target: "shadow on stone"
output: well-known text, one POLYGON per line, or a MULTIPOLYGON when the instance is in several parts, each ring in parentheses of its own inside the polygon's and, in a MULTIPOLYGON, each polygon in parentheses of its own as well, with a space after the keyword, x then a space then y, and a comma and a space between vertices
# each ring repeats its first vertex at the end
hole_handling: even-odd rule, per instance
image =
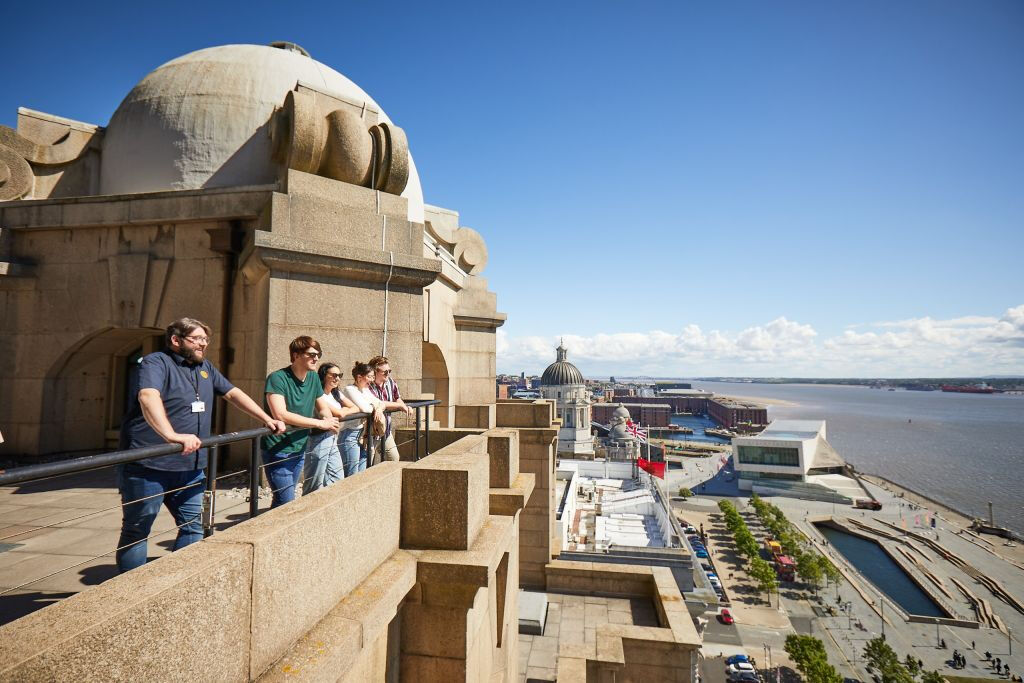
POLYGON ((75 593, 63 592, 47 592, 39 591, 4 595, 0 597, 0 625, 5 624, 73 595, 75 593))

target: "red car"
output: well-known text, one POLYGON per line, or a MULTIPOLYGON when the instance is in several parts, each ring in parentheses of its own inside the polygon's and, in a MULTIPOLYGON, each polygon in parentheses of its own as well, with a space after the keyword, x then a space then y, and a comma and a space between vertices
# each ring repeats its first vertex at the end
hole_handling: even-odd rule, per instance
POLYGON ((734 619, 728 609, 723 608, 718 616, 723 624, 730 625, 734 623, 734 619))

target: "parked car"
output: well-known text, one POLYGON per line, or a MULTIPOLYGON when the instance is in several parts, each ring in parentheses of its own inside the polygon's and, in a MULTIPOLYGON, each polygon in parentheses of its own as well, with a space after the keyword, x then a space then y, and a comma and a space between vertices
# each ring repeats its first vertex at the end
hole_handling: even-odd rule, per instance
POLYGON ((684 532, 688 534, 695 534, 697 533, 697 529, 691 525, 685 527, 684 532))
MULTIPOLYGON (((729 625, 734 623, 734 619, 728 609, 724 608, 720 611, 719 617, 720 621, 724 624, 729 625)), ((748 670, 753 670, 753 667, 747 663, 748 670)), ((729 664, 729 668, 733 666, 732 664, 729 664)), ((729 670, 727 668, 727 673, 729 670)))
POLYGON ((722 585, 720 581, 717 577, 709 577, 709 581, 713 587, 721 587, 722 585))
POLYGON ((727 675, 727 681, 730 683, 760 683, 762 680, 761 676, 755 671, 745 671, 734 674, 727 675))
POLYGON ((696 557, 700 558, 701 559, 706 559, 709 557, 706 551, 702 550, 699 550, 695 552, 696 557))
POLYGON ((755 672, 754 667, 748 662, 736 662, 736 663, 728 665, 725 672, 730 675, 737 674, 741 672, 755 672))
POLYGON ((744 662, 749 663, 750 659, 746 654, 738 654, 728 657, 725 661, 726 665, 730 665, 734 664, 738 662, 744 662))
POLYGON ((705 571, 712 571, 713 569, 712 565, 709 563, 703 563, 702 561, 701 566, 705 571))

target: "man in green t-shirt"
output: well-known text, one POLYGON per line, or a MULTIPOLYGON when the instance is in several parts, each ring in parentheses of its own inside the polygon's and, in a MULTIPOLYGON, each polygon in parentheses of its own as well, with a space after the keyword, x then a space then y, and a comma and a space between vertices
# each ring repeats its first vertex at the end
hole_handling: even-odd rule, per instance
POLYGON ((289 346, 291 362, 289 366, 273 372, 267 377, 265 389, 266 409, 274 419, 282 421, 289 426, 302 428, 283 434, 272 434, 262 438, 262 455, 267 477, 272 489, 272 508, 294 500, 296 486, 303 470, 303 457, 311 429, 318 429, 335 433, 339 431, 340 422, 332 413, 330 405, 323 396, 323 388, 315 369, 322 352, 318 342, 307 336, 299 336, 289 346))

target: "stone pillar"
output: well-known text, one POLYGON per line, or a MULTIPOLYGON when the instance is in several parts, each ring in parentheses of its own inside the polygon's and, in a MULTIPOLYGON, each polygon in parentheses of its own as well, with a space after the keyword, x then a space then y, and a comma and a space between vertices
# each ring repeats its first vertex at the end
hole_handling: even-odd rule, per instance
POLYGON ((499 401, 496 405, 496 418, 498 427, 515 427, 519 433, 519 471, 535 475, 535 486, 520 517, 519 556, 520 588, 545 590, 545 567, 560 548, 555 522, 556 503, 555 498, 555 461, 554 450, 559 428, 554 419, 554 404, 547 401, 526 402, 519 400, 499 401))
POLYGON ((472 434, 403 470, 401 545, 417 558, 417 583, 406 597, 401 613, 400 673, 403 681, 480 680, 513 680, 518 638, 516 631, 516 587, 509 579, 509 565, 515 554, 515 518, 489 514, 490 462, 487 437, 472 434))

